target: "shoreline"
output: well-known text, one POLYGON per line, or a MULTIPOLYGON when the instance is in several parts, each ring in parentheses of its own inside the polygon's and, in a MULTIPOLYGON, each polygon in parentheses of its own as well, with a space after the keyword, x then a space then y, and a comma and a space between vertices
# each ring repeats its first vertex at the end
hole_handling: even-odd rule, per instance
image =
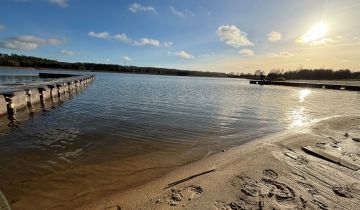
POLYGON ((356 153, 360 148, 360 143, 354 140, 360 137, 360 117, 351 117, 347 116, 328 119, 312 124, 300 130, 295 131, 286 131, 251 141, 223 152, 217 153, 192 163, 177 168, 165 174, 161 177, 128 190, 111 194, 106 197, 97 199, 77 207, 79 209, 192 209, 268 209, 272 208, 279 209, 331 209, 335 208, 350 209, 360 205, 360 178, 359 171, 354 171, 345 167, 304 152, 301 147, 309 146, 326 152, 356 165, 360 165, 360 154, 356 153), (182 182, 168 188, 168 184, 181 180, 182 182))
MULTIPOLYGON (((0 66, 1 68, 8 69, 13 69, 32 70, 38 70, 43 71, 41 70, 62 71, 81 72, 89 72, 108 73, 114 73, 127 74, 142 75, 146 75, 165 76, 186 77, 193 77, 216 78, 222 78, 237 79, 241 79, 250 80, 247 78, 239 77, 219 76, 211 76, 187 75, 181 75, 167 74, 147 73, 127 72, 114 71, 90 69, 68 69, 58 68, 54 68, 36 67, 38 68, 32 67, 20 67, 4 66, 0 66)), ((181 71, 190 71, 188 70, 178 70, 181 71)), ((148 68, 153 68, 151 67, 150 67, 148 68)))

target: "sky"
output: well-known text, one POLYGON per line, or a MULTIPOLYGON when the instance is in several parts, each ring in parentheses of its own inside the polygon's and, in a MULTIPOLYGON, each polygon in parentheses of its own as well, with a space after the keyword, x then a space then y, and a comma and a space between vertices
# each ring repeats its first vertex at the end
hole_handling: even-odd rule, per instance
POLYGON ((258 69, 268 72, 272 70, 295 70, 301 68, 323 68, 360 70, 360 2, 356 0, 209 0, 150 0, 144 1, 120 0, 0 0, 0 52, 36 56, 70 62, 88 62, 171 68, 206 71, 251 73, 258 69))

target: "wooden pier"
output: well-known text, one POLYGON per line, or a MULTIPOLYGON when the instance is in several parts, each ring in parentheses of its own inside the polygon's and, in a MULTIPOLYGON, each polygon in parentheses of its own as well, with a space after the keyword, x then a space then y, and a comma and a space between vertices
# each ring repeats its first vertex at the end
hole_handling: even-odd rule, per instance
POLYGON ((48 74, 40 73, 38 77, 45 78, 52 78, 53 80, 49 81, 35 82, 28 84, 13 86, 6 87, 5 89, 0 89, 0 115, 8 115, 10 116, 19 111, 30 108, 38 104, 44 105, 49 101, 53 102, 58 101, 66 94, 72 93, 84 88, 89 84, 95 79, 95 75, 71 75, 65 74, 62 78, 62 74, 48 74))
POLYGON ((348 85, 337 84, 317 83, 296 82, 280 81, 268 81, 254 80, 250 80, 250 84, 268 85, 272 85, 289 86, 294 87, 313 88, 329 89, 336 90, 341 90, 356 91, 360 91, 360 86, 348 85))

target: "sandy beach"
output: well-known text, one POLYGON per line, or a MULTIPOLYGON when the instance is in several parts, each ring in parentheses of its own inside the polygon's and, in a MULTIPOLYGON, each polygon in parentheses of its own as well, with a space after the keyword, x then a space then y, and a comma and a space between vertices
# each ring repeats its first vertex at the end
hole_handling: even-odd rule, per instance
POLYGON ((162 177, 135 188, 120 193, 116 193, 106 197, 86 204, 78 209, 356 209, 360 204, 360 178, 359 171, 348 168, 347 163, 351 166, 360 166, 359 154, 360 148, 360 117, 338 117, 321 121, 297 130, 291 130, 268 137, 252 141, 243 145, 230 149, 176 169, 166 174, 162 177), (340 159, 340 164, 328 160, 320 156, 304 151, 304 146, 309 146, 317 151, 320 151, 340 159))

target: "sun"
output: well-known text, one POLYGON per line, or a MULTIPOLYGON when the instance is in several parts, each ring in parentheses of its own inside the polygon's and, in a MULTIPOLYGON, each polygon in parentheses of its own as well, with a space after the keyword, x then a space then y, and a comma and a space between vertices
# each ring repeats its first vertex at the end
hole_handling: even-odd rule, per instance
POLYGON ((329 24, 323 21, 314 25, 304 34, 300 37, 299 37, 297 41, 302 43, 309 44, 313 44, 320 43, 326 41, 326 36, 330 28, 329 29, 329 24))

